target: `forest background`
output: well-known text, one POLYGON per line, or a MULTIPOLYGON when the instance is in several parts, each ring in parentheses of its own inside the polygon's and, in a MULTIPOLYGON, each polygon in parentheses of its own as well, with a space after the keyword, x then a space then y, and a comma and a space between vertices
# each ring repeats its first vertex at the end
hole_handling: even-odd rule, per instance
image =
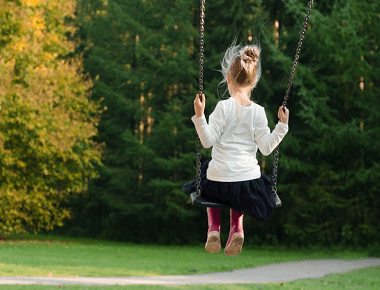
MULTIPOLYGON (((204 240, 207 229, 206 211, 191 206, 188 195, 181 191, 182 185, 195 177, 196 132, 190 119, 193 114, 193 100, 198 88, 199 2, 192 0, 0 0, 0 203, 0 230, 3 235, 27 232, 54 232, 71 236, 92 237, 139 243, 178 244, 197 244, 204 240)), ((321 0, 314 3, 288 106, 290 110, 290 130, 280 147, 278 191, 283 203, 267 223, 259 223, 247 216, 244 223, 248 244, 321 245, 368 246, 379 242, 380 142, 380 62, 379 58, 380 2, 373 0, 321 0)), ((260 43, 262 50, 262 76, 253 93, 254 101, 265 107, 271 129, 275 126, 277 109, 282 103, 307 5, 304 0, 242 0, 238 1, 206 0, 205 63, 205 93, 207 97, 206 116, 210 114, 218 101, 228 97, 223 86, 217 87, 223 76, 218 71, 223 53, 235 38, 242 43, 260 43)), ((263 172, 271 176, 273 156, 257 155, 263 172)), ((223 230, 227 235, 228 211, 223 214, 223 230)), ((210 150, 202 149, 202 160, 210 159, 210 150)))

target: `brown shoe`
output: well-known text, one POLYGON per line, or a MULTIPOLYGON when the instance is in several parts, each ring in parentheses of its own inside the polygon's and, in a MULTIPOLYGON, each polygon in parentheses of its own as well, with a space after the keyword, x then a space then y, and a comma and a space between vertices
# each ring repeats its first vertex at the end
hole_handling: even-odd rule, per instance
POLYGON ((216 231, 211 231, 213 232, 209 232, 205 246, 205 250, 210 253, 219 253, 221 249, 220 232, 216 231))
POLYGON ((238 232, 234 233, 229 244, 227 245, 226 245, 224 253, 228 256, 235 256, 240 254, 242 250, 243 242, 244 244, 244 234, 241 232, 238 232))

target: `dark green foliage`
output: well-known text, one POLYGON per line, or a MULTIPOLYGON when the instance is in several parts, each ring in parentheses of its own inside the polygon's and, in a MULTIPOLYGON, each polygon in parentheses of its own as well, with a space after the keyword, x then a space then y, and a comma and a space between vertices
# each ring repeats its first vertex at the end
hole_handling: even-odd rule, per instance
MULTIPOLYGON (((307 32, 301 56, 301 63, 297 70, 290 105, 291 112, 290 135, 286 137, 282 145, 282 152, 280 176, 280 193, 285 205, 281 212, 281 228, 288 241, 300 244, 320 242, 325 243, 365 244, 380 238, 376 230, 376 221, 379 217, 379 204, 376 196, 380 189, 377 181, 380 176, 378 169, 379 128, 375 121, 379 116, 379 72, 378 65, 379 61, 378 40, 379 19, 374 12, 379 10, 379 5, 372 1, 335 1, 328 10, 325 6, 317 3, 310 20, 310 28, 307 32), (319 8, 325 7, 325 11, 319 8)), ((267 57, 277 62, 287 63, 282 55, 291 55, 297 40, 289 31, 294 30, 286 17, 280 24, 279 49, 271 48, 272 54, 267 57)), ((283 8, 294 14, 299 14, 300 5, 294 5, 294 1, 287 1, 283 8)), ((277 88, 274 83, 269 88, 277 88)), ((283 66, 273 65, 275 69, 283 66)))
POLYGON ((100 141, 105 143, 104 165, 100 173, 101 177, 90 186, 88 196, 72 201, 76 218, 64 229, 74 234, 88 235, 137 242, 184 243, 189 242, 194 235, 191 230, 178 234, 186 224, 190 224, 196 213, 188 203, 188 197, 180 190, 184 181, 194 176, 193 166, 195 159, 193 152, 195 134, 189 123, 189 118, 192 109, 190 96, 196 94, 194 88, 197 84, 197 73, 195 39, 197 38, 197 29, 193 26, 194 14, 191 3, 187 1, 131 1, 78 1, 78 23, 82 44, 78 53, 84 52, 86 69, 96 81, 93 92, 94 99, 103 99, 103 103, 108 109, 103 115, 99 125, 100 141))
MULTIPOLYGON (((99 125, 100 139, 107 147, 101 177, 92 184, 87 197, 72 202, 77 217, 65 229, 74 233, 138 242, 181 243, 203 243, 207 225, 205 211, 190 206, 186 195, 181 190, 182 184, 195 176, 195 130, 190 118, 193 114, 193 99, 197 91, 198 55, 198 1, 172 0, 157 1, 123 0, 98 1, 78 1, 78 22, 86 68, 96 81, 93 97, 101 100, 108 108, 99 125)), ((329 1, 315 1, 288 105, 290 112, 290 131, 280 146, 279 193, 284 206, 276 211, 271 221, 261 224, 248 217, 244 221, 249 243, 280 243, 301 245, 314 244, 336 244, 359 245, 372 244, 380 238, 377 229, 380 205, 378 199, 380 173, 379 154, 380 135, 378 121, 380 117, 379 80, 379 1, 329 1)), ((237 36, 238 42, 248 42, 249 36, 262 46, 262 78, 253 93, 253 99, 265 108, 272 130, 276 121, 276 112, 283 99, 308 2, 299 0, 241 1, 214 0, 206 2, 205 69, 205 93, 207 97, 206 116, 211 113, 226 88, 217 84, 222 80, 219 61, 225 50, 237 36)), ((271 175, 273 156, 265 157, 257 154, 264 173, 271 175)), ((228 213, 223 216, 223 231, 227 233, 228 213)), ((210 150, 202 150, 202 160, 210 158, 210 150)))

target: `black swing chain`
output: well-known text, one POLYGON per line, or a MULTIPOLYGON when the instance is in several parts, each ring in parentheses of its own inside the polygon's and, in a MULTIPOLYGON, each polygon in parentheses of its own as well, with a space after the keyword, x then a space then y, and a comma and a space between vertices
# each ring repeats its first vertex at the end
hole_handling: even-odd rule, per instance
MULTIPOLYGON (((199 61, 199 94, 202 102, 203 88, 203 84, 204 50, 204 36, 205 14, 205 0, 201 0, 200 15, 200 38, 199 61)), ((198 197, 200 197, 202 189, 201 184, 200 186, 201 180, 201 161, 200 146, 201 142, 199 136, 197 138, 197 153, 196 155, 197 159, 196 164, 197 168, 196 177, 196 190, 198 197)))
MULTIPOLYGON (((313 6, 313 0, 310 0, 308 6, 306 13, 306 14, 300 36, 293 65, 288 83, 286 91, 282 105, 284 107, 286 107, 290 92, 295 74, 295 72, 298 62, 300 53, 304 38, 305 33, 307 29, 307 25, 309 20, 310 13, 313 6)), ((272 178, 272 190, 273 194, 277 197, 277 173, 278 169, 279 151, 279 146, 277 146, 275 150, 274 159, 273 173, 272 178)))

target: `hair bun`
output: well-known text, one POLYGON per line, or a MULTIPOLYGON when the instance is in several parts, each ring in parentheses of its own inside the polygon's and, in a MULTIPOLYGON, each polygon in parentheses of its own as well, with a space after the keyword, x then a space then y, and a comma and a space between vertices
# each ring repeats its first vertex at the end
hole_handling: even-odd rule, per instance
POLYGON ((259 57, 259 53, 256 49, 249 47, 247 48, 246 48, 243 54, 243 57, 242 57, 245 62, 256 62, 259 57))

